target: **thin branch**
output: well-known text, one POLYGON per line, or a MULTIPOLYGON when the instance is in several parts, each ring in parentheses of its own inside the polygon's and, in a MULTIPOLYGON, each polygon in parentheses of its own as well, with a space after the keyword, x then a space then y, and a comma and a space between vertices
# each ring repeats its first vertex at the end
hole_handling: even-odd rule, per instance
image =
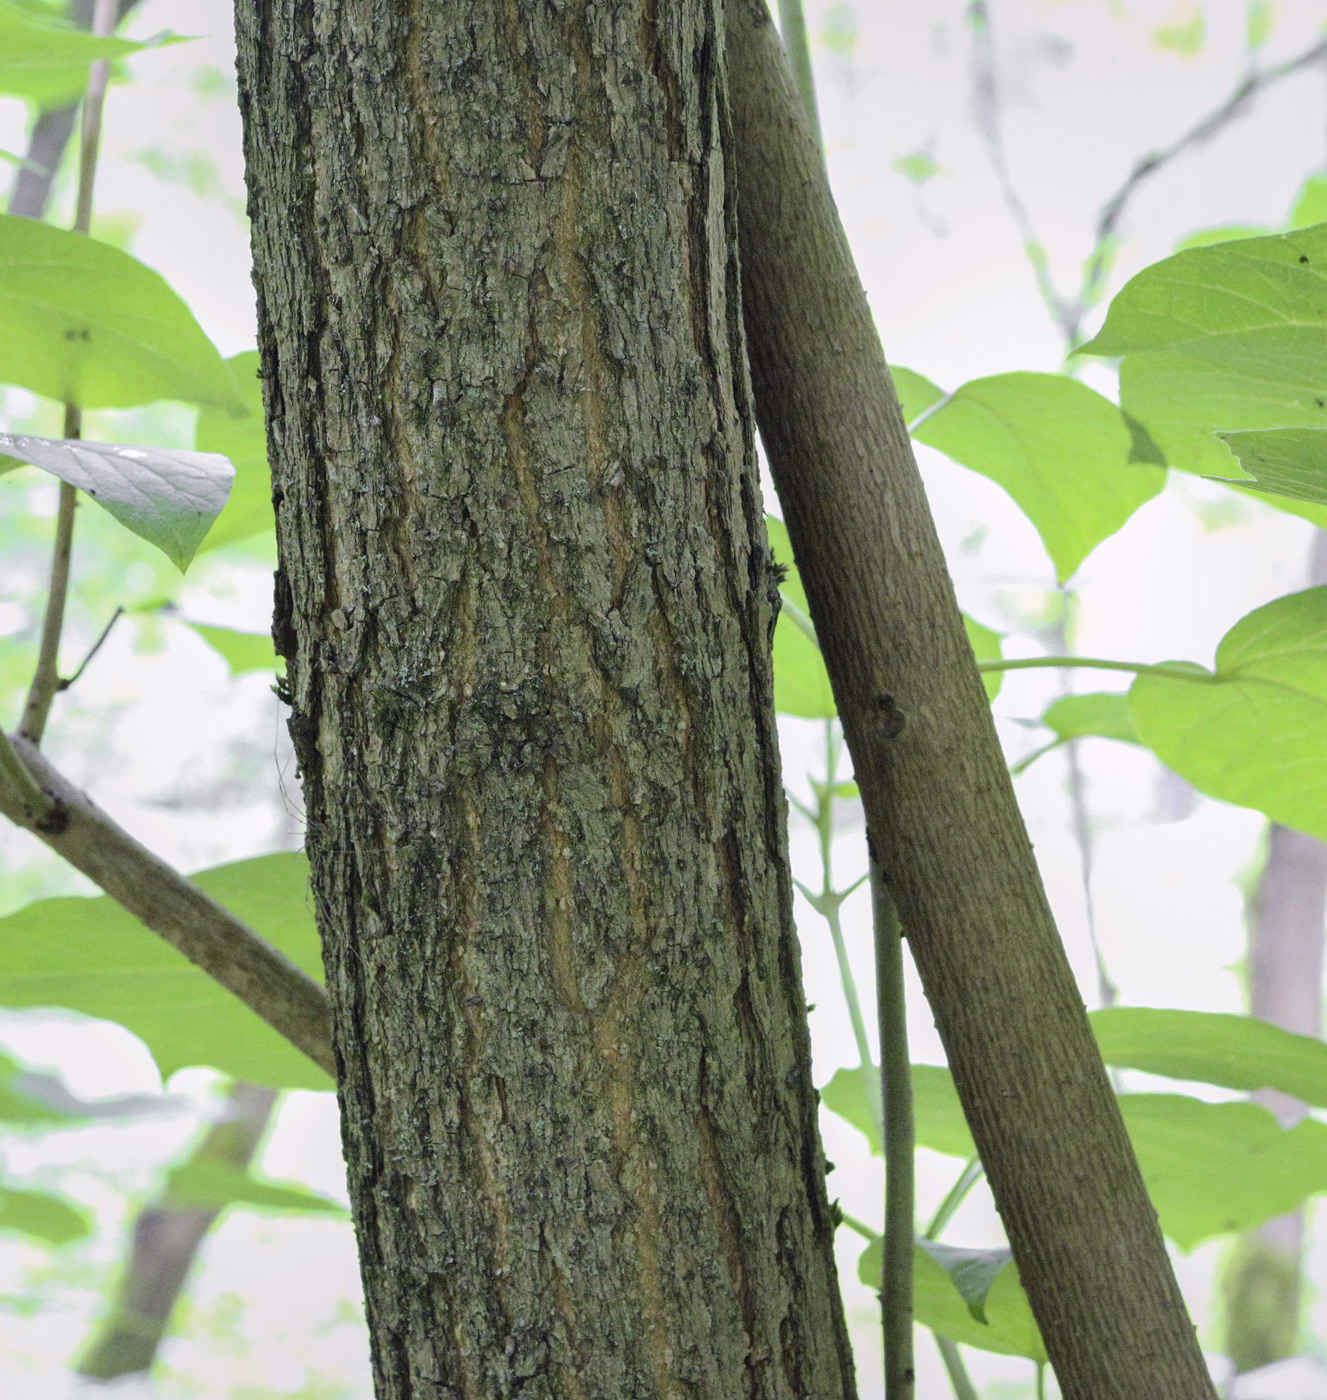
POLYGON ((35 835, 182 954, 228 990, 329 1074, 336 1073, 330 1042, 330 1011, 326 991, 277 949, 135 839, 49 764, 31 742, 14 736, 0 750, 15 752, 51 805, 44 823, 34 822, 27 803, 0 784, 0 813, 35 835))
POLYGON ((53 801, 40 787, 20 758, 6 735, 0 730, 0 774, 13 790, 13 796, 24 816, 20 824, 35 830, 41 830, 50 820, 56 808, 53 801))
POLYGON ((1216 684, 1219 678, 1212 673, 1171 662, 1155 663, 1142 663, 1072 656, 1048 656, 1042 657, 997 660, 977 663, 977 670, 982 673, 1026 669, 1075 667, 1121 671, 1134 674, 1157 674, 1204 684, 1216 684))
POLYGON ((58 689, 62 692, 70 688, 78 681, 109 636, 116 623, 125 611, 123 606, 117 606, 105 627, 87 654, 72 675, 59 681, 58 689))
POLYGON ((924 1233, 924 1239, 936 1240, 952 1218, 975 1185, 980 1181, 984 1173, 979 1156, 972 1156, 965 1164, 959 1176, 937 1209, 924 1233))
MULTIPOLYGON (((41 742, 54 697, 61 687, 58 672, 58 654, 68 591, 74 522, 77 503, 75 487, 61 481, 50 578, 37 665, 27 697, 18 733, 35 745, 41 742)), ((66 411, 66 435, 69 436, 71 413, 66 411)))
POLYGON ((886 1173, 882 1287, 881 1294, 886 1400, 911 1400, 915 1394, 913 1269, 915 1226, 915 1137, 910 1060, 907 1033, 901 925, 889 888, 874 858, 871 863, 883 1112, 883 1142, 886 1173))
MULTIPOLYGON (((74 230, 86 234, 90 231, 93 195, 105 97, 109 78, 109 60, 101 59, 90 64, 87 86, 84 94, 81 125, 79 182, 74 230)), ((94 36, 105 37, 113 31, 119 18, 118 0, 95 0, 91 30, 94 36)))
POLYGON ((968 1373, 960 1352, 958 1344, 951 1339, 937 1334, 934 1338, 945 1368, 956 1400, 980 1400, 980 1396, 968 1373))

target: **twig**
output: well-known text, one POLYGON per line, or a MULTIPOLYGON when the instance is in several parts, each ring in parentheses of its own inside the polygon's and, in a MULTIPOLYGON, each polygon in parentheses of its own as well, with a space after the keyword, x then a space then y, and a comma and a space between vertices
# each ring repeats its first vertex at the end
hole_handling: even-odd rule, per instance
MULTIPOLYGON (((93 195, 105 97, 109 76, 109 60, 101 59, 90 64, 87 86, 84 94, 81 125, 79 182, 74 230, 86 234, 90 231, 93 195)), ((116 25, 119 15, 118 0, 95 0, 91 31, 96 37, 108 36, 116 25)))
MULTIPOLYGON (((18 733, 35 745, 41 741, 54 697, 60 688, 58 669, 58 654, 68 590, 74 521, 77 503, 75 487, 61 481, 49 587, 37 665, 27 697, 18 733)), ((66 410, 66 436, 69 431, 71 412, 66 410)))
POLYGON ((55 805, 53 801, 40 787, 20 758, 6 735, 0 730, 0 773, 13 789, 15 798, 24 816, 20 824, 39 831, 51 818, 55 805))
POLYGON ((934 1338, 948 1376, 956 1400, 980 1400, 980 1396, 969 1375, 956 1342, 937 1333, 934 1338))
POLYGON ((931 1240, 937 1239, 972 1189, 984 1174, 980 1158, 974 1155, 965 1164, 959 1176, 935 1212, 924 1233, 924 1238, 931 1240))
POLYGON ((34 821, 27 802, 0 784, 0 813, 37 836, 131 913, 234 995, 329 1074, 336 1073, 330 1042, 330 1011, 326 991, 277 949, 135 839, 49 764, 31 742, 14 736, 0 747, 0 756, 14 752, 50 805, 44 823, 34 821))
POLYGON ((62 692, 70 688, 77 682, 109 636, 117 621, 124 613, 124 606, 117 606, 106 626, 82 661, 72 675, 59 681, 58 688, 62 692))
POLYGON ((883 1141, 886 1173, 882 1287, 881 1294, 886 1400, 911 1400, 915 1393, 915 1370, 913 1350, 913 1267, 915 1224, 915 1138, 910 1059, 907 1034, 901 925, 889 887, 873 857, 870 864, 873 905, 878 1018, 881 1053, 881 1089, 883 1104, 883 1141))

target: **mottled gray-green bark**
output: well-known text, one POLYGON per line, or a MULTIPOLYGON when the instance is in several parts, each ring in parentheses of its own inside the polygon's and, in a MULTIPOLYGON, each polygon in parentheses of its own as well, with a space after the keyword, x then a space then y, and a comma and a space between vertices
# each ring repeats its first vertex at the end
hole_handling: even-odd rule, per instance
POLYGON ((238 0, 239 65, 280 553, 277 642, 287 658, 313 877, 334 1016, 344 1137, 380 1399, 850 1397, 855 1391, 834 1268, 789 888, 768 659, 774 592, 763 531, 741 329, 721 8, 710 0, 420 5, 382 0, 238 0))

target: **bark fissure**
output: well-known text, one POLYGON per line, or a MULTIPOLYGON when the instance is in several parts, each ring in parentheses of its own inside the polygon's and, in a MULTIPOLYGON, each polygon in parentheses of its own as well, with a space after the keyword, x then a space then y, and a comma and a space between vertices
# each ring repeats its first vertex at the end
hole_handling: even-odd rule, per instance
POLYGON ((836 1281, 787 869, 768 651, 773 612, 741 331, 721 19, 712 0, 464 8, 370 0, 242 0, 237 9, 259 293, 293 711, 309 816, 308 840, 334 1018, 344 1138, 381 1399, 635 1397, 847 1400, 855 1391, 836 1281))

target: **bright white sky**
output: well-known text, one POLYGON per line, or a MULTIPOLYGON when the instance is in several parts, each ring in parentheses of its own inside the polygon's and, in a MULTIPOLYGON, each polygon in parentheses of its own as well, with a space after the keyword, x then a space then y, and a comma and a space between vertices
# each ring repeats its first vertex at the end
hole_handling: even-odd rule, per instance
MULTIPOLYGON (((815 48, 823 118, 833 182, 889 356, 950 388, 983 373, 1060 367, 1063 348, 1043 309, 972 118, 970 41, 961 0, 808 3, 812 34, 857 38, 815 48), (938 170, 914 184, 894 164, 921 151, 938 170)), ((1202 51, 1189 57, 1153 42, 1158 27, 1184 24, 1199 7, 1165 0, 993 0, 1010 166, 1064 291, 1075 285, 1098 209, 1142 153, 1168 142, 1223 98, 1246 70, 1243 4, 1208 4, 1202 51)), ((162 655, 136 657, 124 630, 73 694, 52 739, 55 754, 139 835, 188 869, 256 853, 293 838, 278 785, 279 719, 260 677, 234 683, 190 635, 169 635, 162 655), (245 803, 224 816, 161 806, 161 793, 190 785, 180 775, 218 775, 218 743, 252 767, 245 803)), ((211 37, 136 59, 134 86, 112 89, 97 201, 102 215, 141 218, 131 248, 179 289, 225 355, 254 343, 237 115, 223 79, 232 67, 229 6, 222 0, 147 0, 131 26, 137 36, 168 28, 211 37)), ((1083 746, 1096 830, 1095 912, 1107 961, 1126 1003, 1241 1010, 1242 900, 1234 881, 1253 859, 1262 823, 1256 815, 1201 800, 1186 820, 1158 822, 1158 766, 1144 754, 1100 741, 1083 746)), ((210 1245, 183 1337, 169 1344, 163 1396, 271 1395, 369 1397, 348 1226, 234 1212, 210 1245)), ((1089 655, 1208 661, 1218 637, 1246 610, 1302 585, 1309 530, 1304 523, 1188 479, 1176 482, 1088 560, 1074 582, 1080 605, 1075 647, 1089 655)), ((36 1399, 65 1393, 62 1363, 85 1336, 118 1245, 122 1182, 146 1187, 155 1165, 188 1139, 191 1119, 181 1116, 153 1126, 81 1133, 6 1153, 11 1169, 64 1184, 103 1211, 98 1240, 67 1259, 0 1243, 0 1294, 51 1287, 41 1315, 5 1317, 0 1390, 36 1399)), ((1182 159, 1145 187, 1128 212, 1118 266, 1121 278, 1171 251, 1179 237, 1211 224, 1280 222, 1305 175, 1327 163, 1327 72, 1288 79, 1207 148, 1182 159)), ((1027 625, 1053 579, 1036 536, 998 488, 922 448, 929 490, 965 608, 1003 632, 1027 625)), ((1055 756, 1035 765, 1018 786, 1062 930, 1090 1005, 1095 997, 1077 853, 1068 833, 1063 762, 1055 756)), ((76 1089, 93 1094, 155 1088, 156 1075, 143 1049, 117 1029, 59 1027, 19 1017, 3 1033, 15 1050, 62 1069, 76 1089)), ((265 1171, 342 1193, 334 1111, 329 1096, 292 1095, 264 1158, 265 1171)), ((827 935, 800 905, 818 1083, 855 1058, 827 935)), ((260 566, 200 567, 185 600, 193 617, 265 629, 270 582, 260 566)), ((881 1174, 852 1129, 825 1117, 832 1190, 852 1213, 879 1223, 881 1174)), ((1011 755, 1031 748, 1036 733, 1019 727, 1058 693, 1051 672, 1010 675, 996 708, 1011 755)), ((1322 4, 1281 0, 1263 65, 1300 52, 1323 30, 1322 4)), ((875 1297, 850 1281, 848 1292, 865 1396, 879 1392, 875 1297)), ((27 839, 0 834, 0 863, 49 891, 78 888, 27 839)), ((1028 1364, 968 1354, 989 1400, 1031 1395, 1028 1364)), ((1209 1298, 1217 1245, 1178 1263, 1205 1342, 1212 1345, 1209 1298)), ((819 727, 794 720, 783 725, 789 783, 798 789, 818 759, 819 727)), ((976 1194, 946 1235, 961 1244, 995 1243, 999 1230, 988 1200, 976 1194)), ((845 906, 863 995, 871 990, 866 900, 845 906)), ((943 1058, 916 981, 909 1018, 917 1060, 943 1058)), ((957 1166, 937 1156, 923 1164, 921 1213, 939 1201, 957 1166)), ((813 842, 794 818, 794 857, 802 879, 819 884, 813 842)), ((22 107, 0 100, 0 148, 23 146, 22 107)), ((845 885, 862 869, 860 830, 846 830, 838 857, 845 885)), ((932 1350, 921 1348, 919 1394, 948 1393, 932 1350)), ((858 1246, 843 1234, 842 1270, 853 1281, 858 1246)), ((207 1075, 189 1073, 173 1088, 205 1090, 207 1075)), ((1315 1336, 1327 1337, 1327 1303, 1315 1308, 1315 1336)), ((1026 635, 1009 643, 1014 654, 1038 650, 1026 635)), ((1327 1280, 1327 1253, 1318 1252, 1314 1277, 1327 1280)), ((1109 688, 1090 674, 1075 689, 1109 688)))

